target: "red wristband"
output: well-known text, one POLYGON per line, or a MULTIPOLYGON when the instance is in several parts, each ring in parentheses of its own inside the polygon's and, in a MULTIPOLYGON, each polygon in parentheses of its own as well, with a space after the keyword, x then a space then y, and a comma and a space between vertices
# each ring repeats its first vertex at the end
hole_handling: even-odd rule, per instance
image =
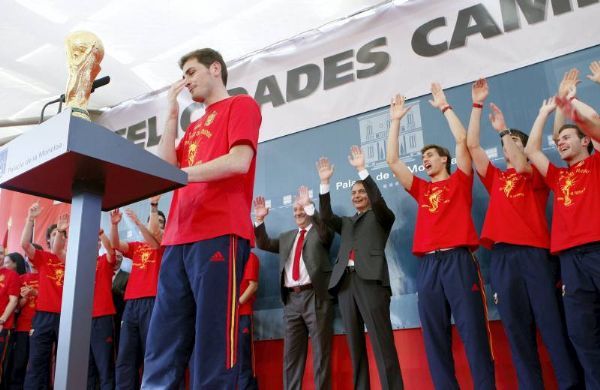
POLYGON ((472 105, 473 108, 477 108, 481 109, 483 108, 483 104, 478 103, 474 102, 472 105))
POLYGON ((452 106, 450 105, 448 105, 442 109, 441 112, 444 114, 448 109, 452 109, 452 106))

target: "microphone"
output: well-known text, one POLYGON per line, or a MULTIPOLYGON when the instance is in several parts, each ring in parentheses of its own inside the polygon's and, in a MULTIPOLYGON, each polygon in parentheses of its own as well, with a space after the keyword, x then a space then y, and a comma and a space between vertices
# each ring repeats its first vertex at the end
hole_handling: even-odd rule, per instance
MULTIPOLYGON (((105 76, 101 78, 94 81, 92 85, 91 92, 92 94, 95 90, 96 89, 106 85, 110 82, 110 76, 105 76)), ((64 102, 64 98, 63 96, 63 100, 64 102)))
MULTIPOLYGON (((65 94, 61 94, 60 97, 53 100, 45 104, 42 110, 39 123, 42 123, 44 120, 44 112, 47 106, 59 102, 59 107, 58 112, 62 112, 62 105, 65 101, 65 94)), ((94 81, 92 85, 91 92, 89 93, 93 93, 96 89, 106 85, 110 82, 110 76, 105 76, 101 78, 94 81)))

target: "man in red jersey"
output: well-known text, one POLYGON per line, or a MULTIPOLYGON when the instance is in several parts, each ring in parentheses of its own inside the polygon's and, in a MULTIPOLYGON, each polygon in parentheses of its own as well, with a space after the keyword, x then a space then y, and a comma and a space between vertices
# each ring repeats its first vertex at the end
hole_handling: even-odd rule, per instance
MULTIPOLYGON (((3 370, 5 366, 5 359, 14 327, 14 312, 17 307, 21 284, 19 277, 16 271, 4 265, 0 269, 0 385, 2 385, 4 374, 3 370)), ((3 263, 7 262, 3 258, 3 263)))
POLYGON ((258 258, 252 251, 245 266, 243 276, 240 287, 239 310, 239 327, 240 331, 239 352, 239 356, 240 372, 238 386, 240 390, 258 389, 254 370, 253 325, 253 305, 256 299, 256 294, 258 287, 260 263, 258 258))
POLYGON ((112 298, 112 278, 115 259, 114 252, 108 238, 101 228, 98 240, 98 252, 103 245, 107 253, 97 257, 91 330, 90 343, 90 351, 87 389, 96 389, 96 377, 99 381, 101 390, 113 390, 115 385, 114 376, 114 345, 113 341, 114 329, 114 315, 116 311, 112 298))
POLYGON ((512 357, 517 373, 519 388, 540 389, 544 387, 536 340, 536 324, 539 329, 551 357, 558 384, 561 389, 576 388, 579 384, 579 377, 568 344, 555 288, 555 277, 548 251, 550 239, 545 211, 549 190, 537 169, 529 164, 523 150, 529 137, 519 130, 509 129, 499 108, 492 103, 490 118, 493 128, 500 134, 507 170, 502 170, 493 165, 480 143, 480 125, 483 105, 489 93, 487 80, 481 79, 473 84, 472 91, 473 105, 467 138, 468 147, 477 172, 490 196, 490 200, 481 234, 481 244, 491 250, 490 269, 490 278, 499 312, 510 343, 512 357))
POLYGON ((10 367, 8 389, 13 390, 22 389, 23 387, 29 354, 29 337, 32 326, 32 321, 36 311, 38 290, 39 288, 39 276, 36 269, 32 267, 30 272, 20 275, 21 285, 19 301, 20 311, 16 321, 15 331, 12 338, 13 352, 10 367))
POLYGON ((135 389, 139 381, 138 377, 141 367, 141 363, 146 349, 148 330, 156 295, 160 267, 163 253, 163 249, 160 245, 165 224, 164 215, 158 209, 159 196, 150 199, 151 208, 147 228, 130 209, 126 211, 128 215, 139 230, 145 241, 122 242, 119 237, 118 226, 123 216, 118 209, 111 212, 111 242, 113 247, 132 260, 132 268, 125 291, 125 307, 121 324, 121 329, 116 368, 116 385, 118 389, 135 389))
POLYGON ((66 232, 69 222, 69 214, 60 216, 56 226, 50 233, 49 243, 51 252, 36 249, 32 243, 33 227, 35 219, 39 216, 42 210, 40 206, 36 201, 29 209, 21 240, 22 247, 31 264, 39 271, 39 286, 37 304, 37 311, 33 321, 30 339, 30 353, 24 388, 28 390, 47 389, 49 381, 49 366, 53 345, 58 342, 58 336, 65 266, 65 248, 66 232))
POLYGON ((477 260, 471 252, 478 248, 478 240, 471 215, 473 174, 470 157, 466 142, 466 132, 458 117, 447 102, 445 95, 439 84, 433 83, 431 88, 432 96, 431 105, 440 110, 446 119, 456 142, 456 159, 458 169, 452 174, 450 170, 451 156, 447 149, 437 145, 428 145, 421 149, 425 171, 432 181, 427 181, 413 175, 406 165, 399 158, 399 137, 400 121, 408 111, 404 97, 398 95, 392 99, 390 110, 391 121, 387 147, 387 162, 399 182, 417 202, 418 207, 414 238, 413 253, 421 258, 417 277, 418 307, 430 371, 435 387, 442 389, 459 389, 455 375, 450 336, 450 317, 453 316, 465 347, 475 389, 495 389, 494 368, 490 342, 484 288, 477 260))
POLYGON ((149 344, 146 349, 142 389, 171 388, 180 383, 185 367, 193 354, 191 368, 192 388, 235 388, 238 380, 239 367, 237 363, 237 333, 239 286, 253 239, 253 227, 250 217, 253 191, 258 133, 261 121, 259 105, 248 95, 229 96, 226 88, 227 68, 220 54, 213 49, 201 49, 185 55, 180 61, 183 79, 173 84, 168 94, 169 110, 166 126, 158 147, 160 157, 187 172, 189 184, 174 193, 162 244, 166 247, 160 273, 158 291, 149 329, 149 344), (205 114, 190 125, 176 147, 179 108, 176 98, 183 88, 187 88, 194 101, 205 104, 205 114))
MULTIPOLYGON (((568 334, 574 346, 585 373, 586 388, 600 388, 600 217, 598 205, 600 204, 600 152, 600 129, 581 128, 573 124, 566 124, 556 131, 556 145, 561 159, 567 163, 567 167, 558 167, 551 163, 542 150, 542 135, 544 126, 549 115, 556 107, 555 97, 544 101, 535 120, 525 152, 529 159, 544 178, 554 193, 553 214, 550 247, 551 253, 559 255, 561 267, 561 276, 563 283, 563 298, 568 334), (597 150, 592 155, 593 147, 597 150)), ((577 119, 577 109, 581 111, 591 109, 575 99, 573 84, 572 95, 565 99, 558 97, 568 113, 577 119), (570 110, 566 107, 577 107, 570 110)))

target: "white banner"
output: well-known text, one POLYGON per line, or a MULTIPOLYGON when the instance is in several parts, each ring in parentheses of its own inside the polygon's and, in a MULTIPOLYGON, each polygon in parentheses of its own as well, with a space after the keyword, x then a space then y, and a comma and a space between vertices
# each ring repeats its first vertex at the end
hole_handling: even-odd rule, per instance
MULTIPOLYGON (((259 141, 266 141, 347 117, 386 105, 394 94, 401 93, 410 98, 428 94, 431 81, 438 81, 446 88, 466 83, 481 77, 488 77, 600 44, 600 0, 414 0, 398 5, 391 2, 349 18, 330 24, 319 30, 311 31, 229 65, 229 89, 238 93, 241 88, 261 103, 263 119, 259 141)), ((146 96, 125 102, 109 110, 101 116, 100 123, 150 150, 154 149, 162 132, 166 110, 166 88, 146 96)), ((181 95, 181 126, 202 115, 202 106, 193 102, 185 90, 181 95)), ((178 59, 173 58, 174 67, 178 59)))

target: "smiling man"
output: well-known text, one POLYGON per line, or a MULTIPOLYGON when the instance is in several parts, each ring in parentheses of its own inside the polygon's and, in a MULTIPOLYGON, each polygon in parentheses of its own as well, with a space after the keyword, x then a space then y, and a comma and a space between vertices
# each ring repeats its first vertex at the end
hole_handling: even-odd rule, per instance
POLYGON ((300 187, 292 209, 296 228, 280 234, 278 238, 269 238, 263 221, 269 212, 263 197, 257 197, 254 202, 255 220, 255 230, 258 248, 279 254, 279 277, 281 289, 281 298, 284 304, 284 389, 288 390, 301 389, 307 353, 308 336, 312 343, 314 383, 316 389, 331 389, 331 374, 330 359, 331 352, 333 312, 331 297, 327 291, 332 269, 329 259, 329 251, 334 235, 333 231, 324 224, 309 197, 307 187, 300 187))
MULTIPOLYGON (((544 101, 532 129, 529 141, 525 151, 532 164, 536 167, 554 193, 553 212, 550 245, 551 252, 560 257, 561 275, 563 283, 563 298, 568 335, 574 346, 585 373, 586 388, 600 388, 600 223, 598 185, 600 181, 600 131, 592 131, 584 126, 580 127, 574 124, 565 124, 556 131, 556 145, 561 159, 566 163, 568 167, 558 167, 550 162, 542 150, 542 136, 544 126, 549 115, 556 107, 555 97, 544 101)), ((577 100, 574 96, 570 98, 573 102, 561 98, 559 93, 559 100, 563 103, 562 111, 571 106, 570 118, 576 120, 582 112, 591 110, 593 117, 598 116, 590 107, 577 100)))
POLYGON ((330 194, 330 181, 335 168, 324 156, 316 163, 320 181, 320 211, 323 221, 341 236, 340 246, 329 285, 329 290, 338 297, 343 322, 347 335, 347 342, 351 353, 354 389, 370 389, 369 369, 364 329, 366 323, 375 357, 382 389, 403 389, 403 383, 391 325, 390 314, 391 290, 385 248, 395 217, 383 198, 373 178, 365 168, 365 158, 359 146, 352 146, 349 163, 356 169, 361 180, 354 183, 351 190, 351 201, 357 212, 352 216, 340 217, 332 212, 330 194))
POLYGON ((257 145, 261 116, 258 104, 248 95, 229 96, 225 86, 227 82, 227 69, 222 57, 216 50, 206 48, 189 53, 179 60, 184 78, 172 85, 168 94, 169 110, 165 129, 158 148, 160 157, 188 173, 188 185, 174 192, 162 243, 165 248, 159 276, 157 295, 150 322, 142 388, 147 389, 177 388, 182 379, 186 365, 190 362, 192 382, 191 388, 236 389, 239 367, 237 360, 237 332, 239 289, 243 271, 254 236, 250 215, 253 193, 257 145), (205 113, 200 119, 190 124, 184 136, 176 147, 179 112, 177 97, 185 87, 195 101, 205 104, 205 113))
POLYGON ((456 144, 457 171, 451 173, 451 155, 445 147, 430 144, 422 148, 423 164, 430 181, 423 180, 413 174, 399 157, 399 141, 400 121, 408 111, 404 97, 398 96, 392 99, 390 110, 390 128, 387 147, 387 162, 395 176, 405 189, 417 202, 418 206, 414 237, 413 254, 420 258, 417 280, 418 306, 430 371, 435 387, 439 389, 458 389, 454 366, 450 328, 452 314, 466 350, 475 389, 495 389, 494 371, 486 312, 484 289, 477 260, 472 253, 479 245, 471 214, 473 175, 471 159, 466 142, 466 130, 448 102, 440 85, 434 82, 431 87, 432 96, 431 105, 441 111, 448 123, 456 144))

